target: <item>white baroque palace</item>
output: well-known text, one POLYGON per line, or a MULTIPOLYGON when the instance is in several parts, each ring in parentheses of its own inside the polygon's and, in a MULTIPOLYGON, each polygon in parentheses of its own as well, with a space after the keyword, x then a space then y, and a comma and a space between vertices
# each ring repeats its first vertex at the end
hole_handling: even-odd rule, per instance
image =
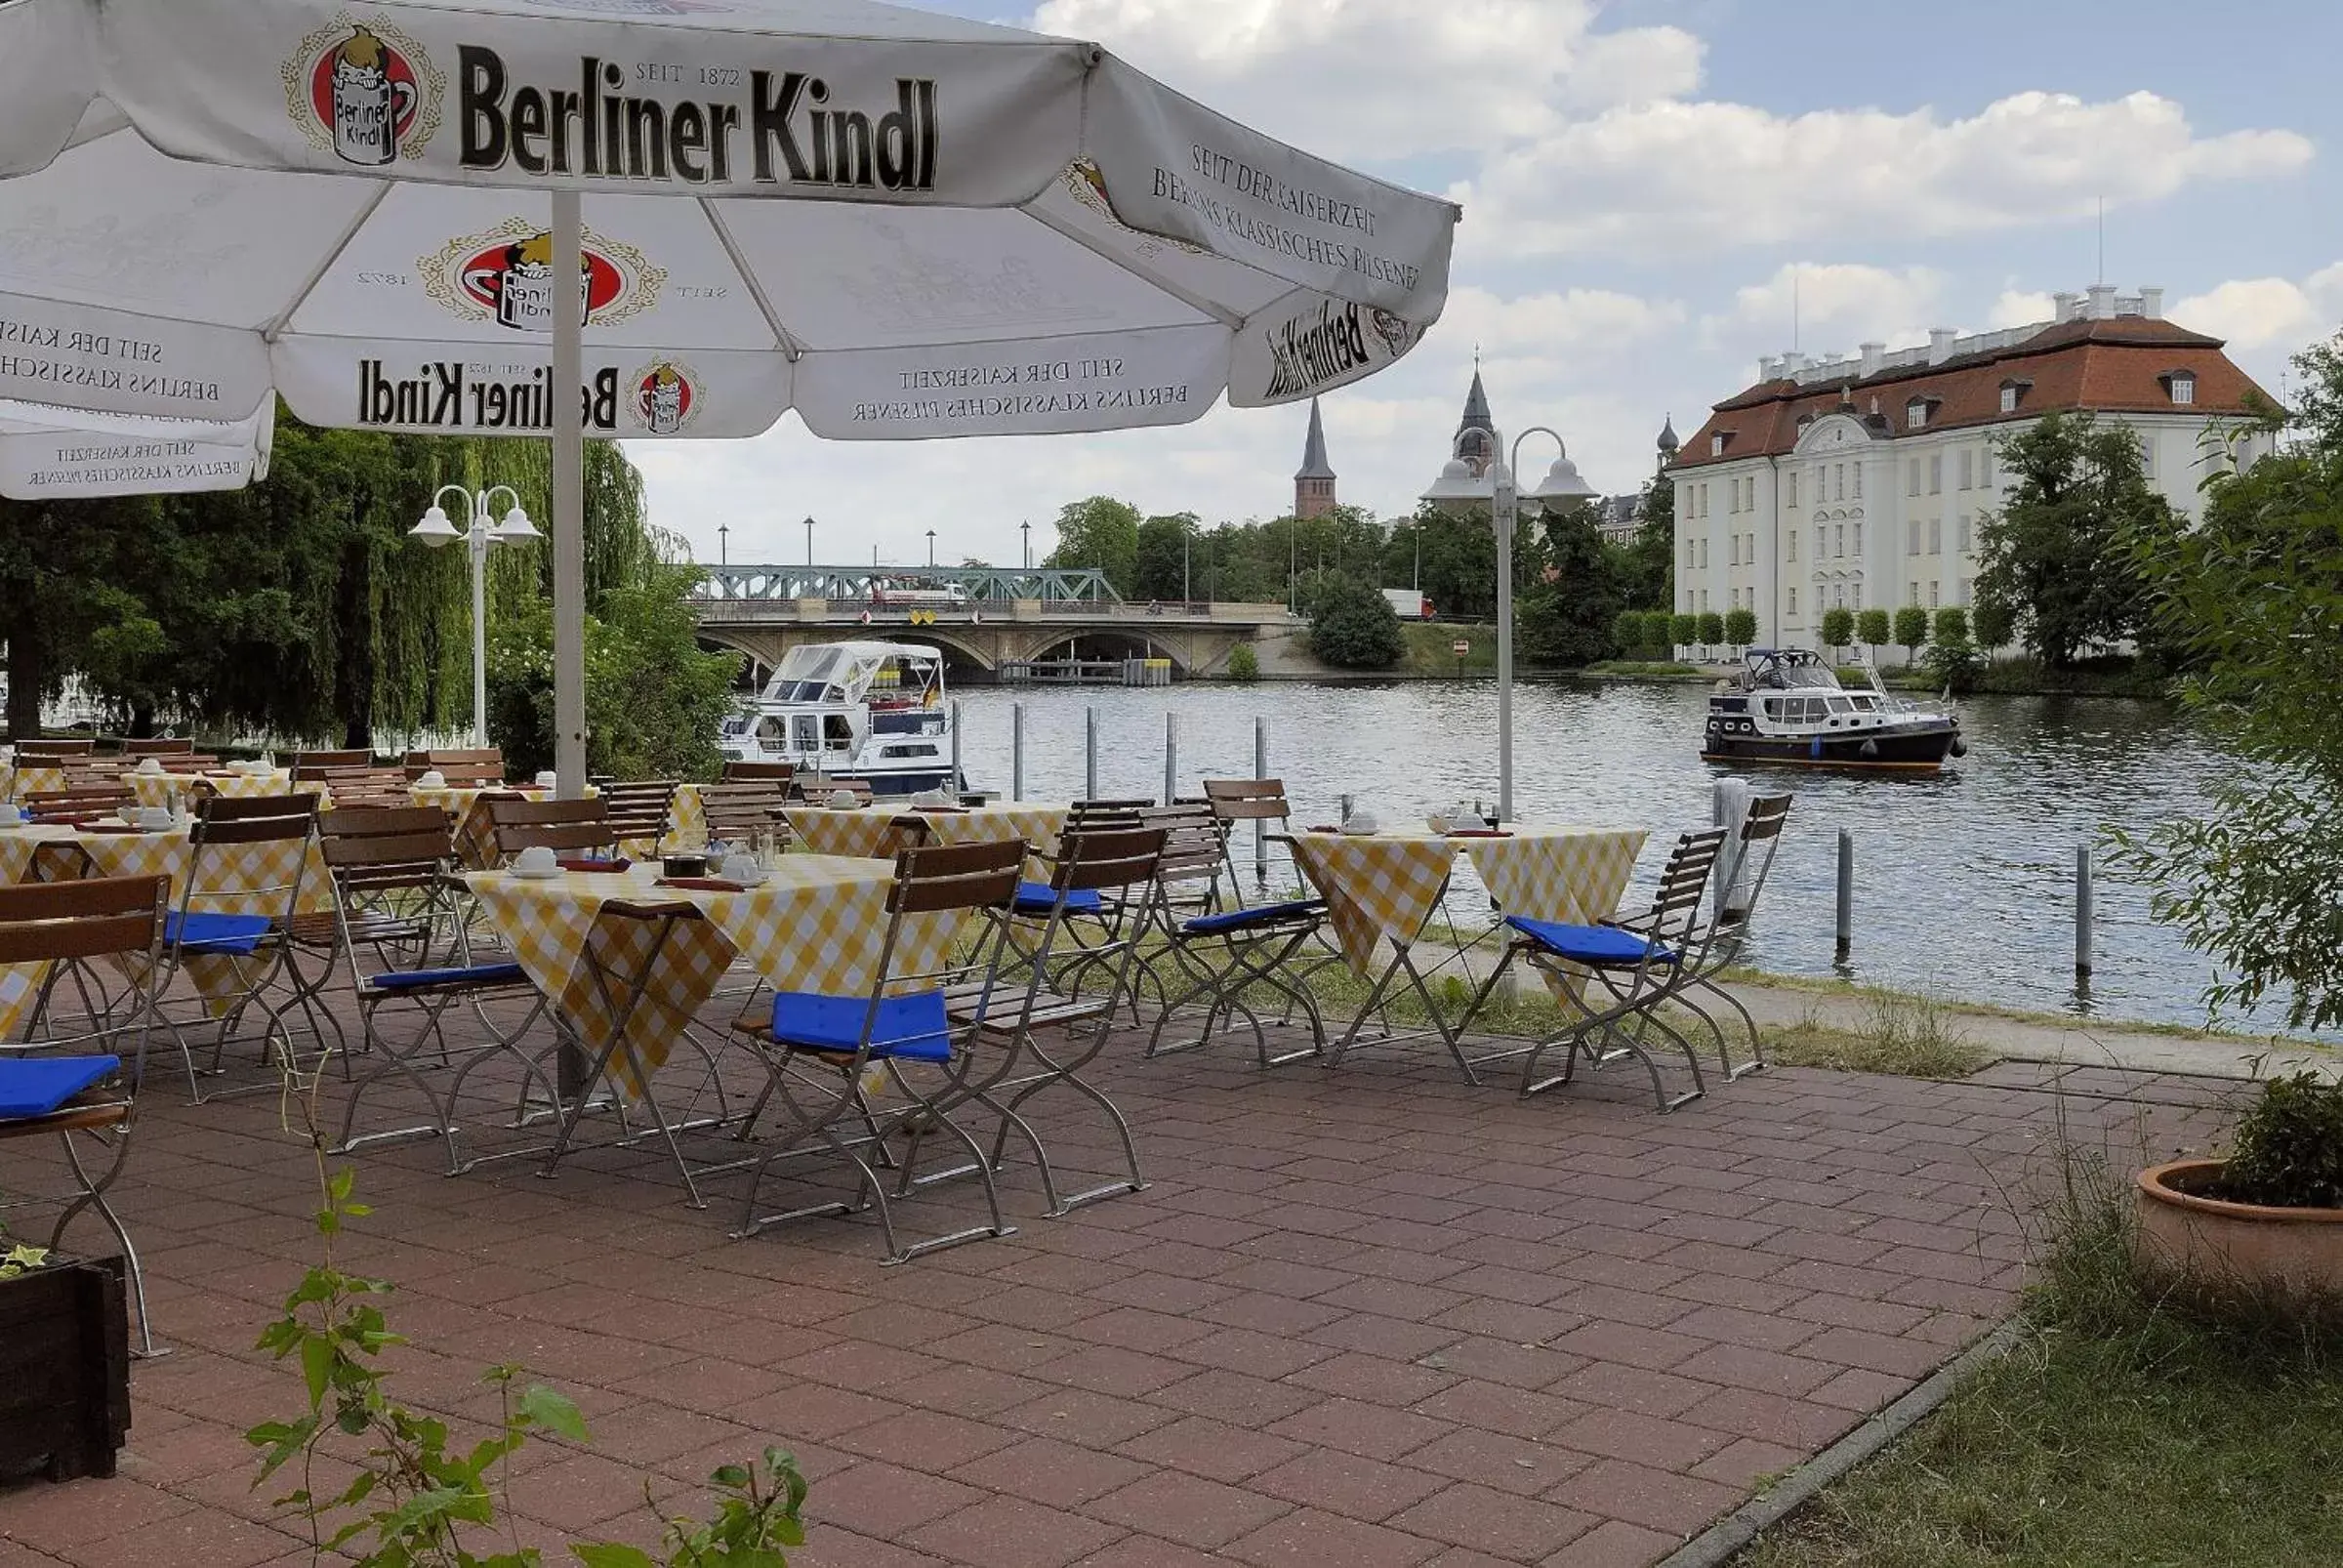
POLYGON ((2194 516, 2208 463, 2248 465, 2271 448, 2267 433, 2246 431, 2250 402, 2267 396, 2222 351, 2222 342, 2161 319, 2161 289, 2125 297, 2108 285, 2056 298, 2056 319, 1969 337, 1935 329, 1927 345, 1894 352, 1866 342, 1855 358, 1811 360, 1793 352, 1760 361, 1757 383, 1714 407, 1706 423, 1682 444, 1671 467, 1676 514, 1676 608, 1683 612, 1753 610, 1760 642, 1820 646, 1820 619, 1829 608, 1969 605, 1978 569, 1978 516, 1997 509, 2009 481, 1996 470, 1995 439, 2050 411, 2082 412, 2131 428, 2141 443, 2146 476, 2179 511, 2194 516))

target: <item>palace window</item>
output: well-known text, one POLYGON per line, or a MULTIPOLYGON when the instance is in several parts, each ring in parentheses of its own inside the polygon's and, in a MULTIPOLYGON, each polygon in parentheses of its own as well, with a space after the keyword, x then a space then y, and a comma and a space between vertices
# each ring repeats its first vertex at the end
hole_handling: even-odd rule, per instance
POLYGON ((1913 517, 1908 525, 1908 556, 1917 557, 1921 552, 1922 526, 1921 520, 1913 517))
POLYGON ((1798 505, 1798 475, 1794 470, 1786 475, 1786 504, 1793 508, 1798 505))
POLYGON ((1965 555, 1971 548, 1970 514, 1962 513, 1956 516, 1956 549, 1965 555))
POLYGON ((1917 430, 1925 428, 1928 420, 1928 402, 1924 399, 1914 398, 1907 403, 1907 429, 1917 430))
POLYGON ((1853 523, 1852 549, 1855 556, 1860 557, 1863 553, 1863 524, 1860 520, 1853 523))
POLYGON ((1940 599, 1939 596, 1940 586, 1940 580, 1931 580, 1928 586, 1928 604, 1931 609, 1939 607, 1940 599))
POLYGON ((1962 490, 1967 490, 1973 487, 1973 452, 1964 448, 1958 455, 1958 467, 1957 487, 1962 490))
POLYGON ((1787 560, 1794 563, 1797 559, 1797 548, 1798 530, 1793 527, 1787 533, 1787 560))
POLYGON ((1943 483, 1943 454, 1934 454, 1929 459, 1929 470, 1928 492, 1932 494, 1942 493, 1943 483))
POLYGON ((2165 378, 2170 399, 2175 405, 2190 405, 2194 403, 2196 379, 2193 373, 2186 371, 2177 371, 2168 374, 2165 378))
POLYGON ((1793 586, 1787 589, 1787 615, 1793 617, 1798 614, 1797 598, 1797 589, 1793 586))
POLYGON ((1941 555, 1943 547, 1942 538, 1943 523, 1941 517, 1930 519, 1928 525, 1928 555, 1941 555))

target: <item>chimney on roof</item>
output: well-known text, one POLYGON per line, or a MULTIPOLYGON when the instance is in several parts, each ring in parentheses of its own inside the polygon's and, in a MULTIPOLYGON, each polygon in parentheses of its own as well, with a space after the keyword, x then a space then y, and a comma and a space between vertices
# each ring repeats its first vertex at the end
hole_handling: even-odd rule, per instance
POLYGON ((1886 346, 1883 342, 1864 342, 1859 346, 1860 359, 1860 375, 1865 378, 1874 375, 1881 369, 1886 346))
POLYGON ((1957 332, 1951 328, 1931 328, 1929 334, 1928 364, 1940 364, 1951 356, 1957 332))
POLYGON ((1786 376, 1793 376, 1805 364, 1805 357, 1800 351, 1792 350, 1785 352, 1781 357, 1779 363, 1780 367, 1779 374, 1786 376))
POLYGON ((2161 320, 2163 288, 2158 287, 2144 287, 2140 288, 2141 312, 2144 317, 2161 320))
POLYGON ((1777 361, 1771 356, 1761 356, 1758 362, 1757 380, 1762 384, 1774 380, 1777 374, 1777 361))
POLYGON ((2072 293, 2062 292, 2053 295, 2054 307, 2053 318, 2055 322, 2064 322, 2075 317, 2078 296, 2072 293))
POLYGON ((2088 291, 2089 307, 2088 313, 2091 319, 2112 319, 2115 315, 2115 302, 2117 290, 2114 286, 2101 283, 2092 285, 2088 291))

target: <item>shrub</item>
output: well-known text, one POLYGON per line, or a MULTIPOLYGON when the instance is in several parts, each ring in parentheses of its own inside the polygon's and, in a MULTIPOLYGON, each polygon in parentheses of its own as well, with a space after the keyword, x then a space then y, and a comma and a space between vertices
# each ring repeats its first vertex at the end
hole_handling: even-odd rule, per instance
POLYGON ((1669 635, 1672 647, 1688 647, 1698 640, 1700 630, 1698 617, 1690 613, 1678 613, 1668 617, 1669 635))
POLYGON ((2343 1085, 2307 1071, 2266 1084, 2261 1099, 2240 1119, 2216 1195, 2233 1202, 2283 1208, 2343 1208, 2343 1085))
POLYGON ((1620 610, 1615 618, 1613 630, 1614 639, 1621 646, 1624 653, 1630 655, 1644 647, 1648 622, 1643 612, 1630 609, 1620 610))
POLYGON ((1310 610, 1310 647, 1317 657, 1331 666, 1351 669, 1387 669, 1399 663, 1405 652, 1405 639, 1392 606, 1379 591, 1355 579, 1331 576, 1317 595, 1310 610))
POLYGON ((1231 681, 1248 682, 1256 681, 1260 675, 1257 658, 1252 643, 1238 643, 1231 652, 1226 665, 1226 676, 1231 681))
POLYGON ((1712 646, 1723 643, 1726 640, 1724 618, 1720 612, 1706 611, 1698 616, 1698 640, 1701 643, 1712 646))
POLYGON ((1964 695, 1974 691, 1988 666, 1985 656, 1972 644, 1965 640, 1949 640, 1941 637, 1930 643, 1920 665, 1930 673, 1932 679, 1955 695, 1964 695))
POLYGON ((1919 646, 1927 640, 1929 625, 1927 610, 1914 604, 1900 607, 1895 613, 1893 623, 1893 640, 1907 650, 1907 663, 1911 662, 1919 646))
POLYGON ((1931 640, 1936 643, 1965 644, 1970 641, 1970 624, 1966 610, 1958 605, 1940 607, 1933 615, 1931 640))
POLYGON ((1746 647, 1754 643, 1758 637, 1758 626, 1754 611, 1746 608, 1733 610, 1725 614, 1723 640, 1730 645, 1746 647))
POLYGON ((1853 611, 1841 606, 1825 611, 1821 625, 1821 634, 1824 644, 1829 647, 1843 647, 1853 643, 1855 632, 1855 616, 1853 611))
POLYGON ((1889 613, 1885 608, 1870 608, 1858 612, 1855 621, 1855 640, 1872 648, 1875 661, 1877 649, 1891 641, 1892 625, 1889 613))

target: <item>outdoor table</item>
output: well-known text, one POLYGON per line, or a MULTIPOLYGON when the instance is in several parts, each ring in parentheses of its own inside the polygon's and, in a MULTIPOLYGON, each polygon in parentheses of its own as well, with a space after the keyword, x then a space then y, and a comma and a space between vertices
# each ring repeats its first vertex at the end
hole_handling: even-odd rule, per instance
POLYGON ((62 766, 45 763, 12 764, 0 772, 0 799, 15 801, 31 794, 56 792, 64 788, 65 771, 62 766))
MULTIPOLYGON (((90 856, 101 876, 164 875, 170 877, 172 908, 179 908, 194 854, 186 826, 159 831, 86 831, 58 823, 0 828, 0 882, 22 882, 38 843, 60 841, 77 843, 90 856)), ((192 904, 204 913, 280 914, 282 907, 262 907, 264 900, 222 890, 288 883, 294 872, 293 854, 303 856, 297 912, 315 913, 333 908, 333 887, 313 838, 305 845, 270 843, 215 846, 205 856, 204 873, 193 890, 192 904)), ((226 955, 191 955, 181 966, 215 1013, 242 992, 240 959, 226 955)), ((45 965, 0 967, 0 1038, 15 1033, 37 991, 45 965)))
POLYGON ((494 865, 497 859, 493 824, 480 797, 488 793, 542 801, 554 795, 552 789, 536 786, 506 786, 432 787, 409 785, 410 801, 417 806, 437 805, 446 811, 454 826, 454 843, 458 864, 467 868, 483 869, 494 865))
POLYGON ((1417 832, 1302 832, 1292 839, 1295 860, 1324 899, 1344 959, 1354 973, 1373 984, 1369 997, 1329 1058, 1337 1066, 1397 977, 1404 973, 1427 1011, 1429 1030, 1380 1036, 1383 1044, 1429 1036, 1440 1038, 1468 1081, 1478 1082, 1448 1020, 1411 954, 1443 900, 1459 850, 1467 857, 1502 913, 1543 920, 1589 924, 1613 913, 1647 835, 1642 831, 1512 824, 1500 835, 1417 832))
MULTIPOLYGON (((1053 853, 1069 813, 1069 807, 1036 803, 1005 803, 959 808, 925 808, 878 801, 866 807, 845 809, 812 805, 789 807, 784 814, 799 840, 817 854, 861 857, 881 856, 889 825, 901 817, 917 817, 926 823, 930 843, 946 845, 1024 841, 1036 856, 1053 853)), ((1040 877, 1037 861, 1029 857, 1027 876, 1040 877)))
MULTIPOLYGON (((485 916, 535 986, 552 1000, 593 1057, 605 1050, 618 1032, 611 1000, 597 987, 583 955, 600 906, 611 899, 646 904, 685 901, 704 911, 707 921, 677 924, 625 1030, 625 1043, 647 1076, 664 1063, 676 1039, 706 1003, 734 960, 743 958, 773 990, 866 998, 875 990, 890 919, 886 907, 894 873, 884 860, 800 853, 780 856, 760 884, 738 891, 661 886, 656 865, 639 865, 627 872, 569 872, 532 880, 501 871, 471 872, 467 879, 485 916)), ((946 967, 966 918, 962 911, 908 917, 890 968, 896 977, 934 972, 946 967)), ((623 1090, 638 1098, 642 1087, 626 1050, 612 1056, 623 1090)))
POLYGON ((174 808, 201 787, 226 798, 253 798, 293 793, 290 769, 274 768, 252 772, 219 769, 193 773, 163 770, 147 772, 133 767, 124 769, 121 775, 141 806, 174 808))

